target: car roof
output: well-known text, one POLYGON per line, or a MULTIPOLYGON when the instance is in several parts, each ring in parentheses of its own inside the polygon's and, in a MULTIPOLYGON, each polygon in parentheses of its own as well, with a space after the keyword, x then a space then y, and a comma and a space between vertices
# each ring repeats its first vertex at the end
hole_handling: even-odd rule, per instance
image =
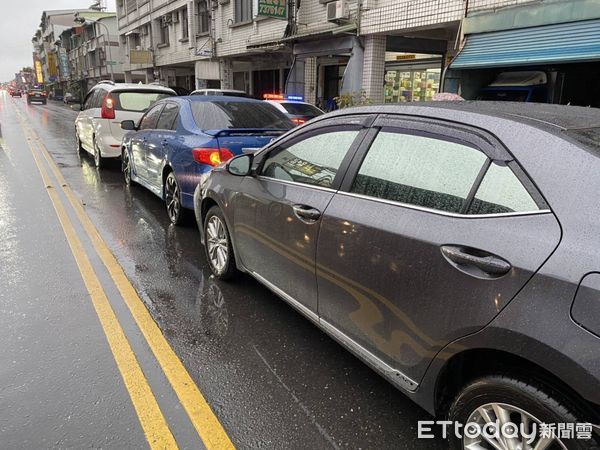
POLYGON ((175 94, 175 92, 170 88, 163 86, 159 84, 151 84, 129 83, 121 83, 119 82, 113 83, 109 81, 101 81, 92 87, 92 90, 101 87, 109 91, 122 90, 149 90, 162 91, 166 93, 170 93, 175 94))
POLYGON ((506 119, 526 123, 531 126, 547 130, 564 131, 576 129, 600 128, 600 109, 584 107, 537 103, 511 102, 477 101, 453 101, 449 102, 420 102, 416 104, 389 104, 368 106, 339 110, 329 115, 342 115, 346 113, 388 113, 405 114, 418 113, 412 108, 426 111, 430 109, 434 117, 436 110, 453 110, 506 119))
POLYGON ((208 88, 204 88, 202 89, 198 89, 193 91, 192 93, 213 92, 217 92, 238 93, 242 93, 246 95, 247 95, 245 91, 232 89, 227 89, 213 88, 215 89, 208 88))
POLYGON ((181 99, 185 99, 191 102, 230 102, 255 103, 260 104, 264 103, 263 100, 259 100, 252 98, 247 97, 227 96, 215 95, 217 96, 203 95, 191 95, 184 97, 178 97, 181 99))

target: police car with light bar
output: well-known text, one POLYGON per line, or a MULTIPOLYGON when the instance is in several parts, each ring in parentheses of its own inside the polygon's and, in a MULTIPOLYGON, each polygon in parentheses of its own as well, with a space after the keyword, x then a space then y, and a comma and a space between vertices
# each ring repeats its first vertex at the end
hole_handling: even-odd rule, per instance
POLYGON ((325 113, 315 106, 304 101, 304 97, 299 95, 268 94, 264 94, 264 100, 272 105, 282 112, 296 125, 301 125, 313 118, 325 113))

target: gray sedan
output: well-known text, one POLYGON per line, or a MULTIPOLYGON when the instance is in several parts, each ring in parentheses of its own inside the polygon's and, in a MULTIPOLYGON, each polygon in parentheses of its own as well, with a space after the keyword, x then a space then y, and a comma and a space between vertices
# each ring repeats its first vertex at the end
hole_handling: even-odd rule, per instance
POLYGON ((600 424, 600 307, 600 110, 550 105, 454 102, 446 104, 362 107, 327 114, 284 135, 254 155, 242 155, 215 169, 195 195, 195 210, 211 269, 218 278, 232 278, 239 270, 252 275, 431 413, 463 425, 471 424, 471 433, 448 431, 452 448, 485 449, 594 448, 595 424, 600 424), (547 424, 564 424, 573 432, 547 433, 547 424), (505 432, 493 433, 494 424, 505 432))

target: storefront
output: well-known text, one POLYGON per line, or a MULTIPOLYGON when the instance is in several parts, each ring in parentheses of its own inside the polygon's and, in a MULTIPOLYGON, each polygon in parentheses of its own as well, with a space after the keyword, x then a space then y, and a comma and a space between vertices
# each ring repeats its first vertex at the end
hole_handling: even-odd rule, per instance
POLYGON ((434 94, 439 92, 442 67, 442 57, 438 55, 421 54, 397 52, 386 52, 384 98, 385 103, 428 101, 432 100, 434 94))
MULTIPOLYGON (((549 3, 542 8, 537 6, 536 15, 530 14, 532 7, 514 8, 499 12, 476 16, 465 19, 464 30, 466 37, 463 47, 451 64, 443 80, 445 89, 458 93, 465 99, 487 99, 489 91, 501 81, 503 91, 514 93, 528 89, 532 95, 519 95, 516 100, 600 107, 600 3, 586 0, 575 0, 569 3, 549 3), (546 80, 543 85, 533 82, 525 85, 522 77, 517 74, 542 74, 538 79, 546 80), (517 80, 512 86, 505 81, 511 78, 517 80), (517 23, 530 26, 513 27, 517 23)), ((512 95, 506 94, 506 100, 514 99, 512 95)))

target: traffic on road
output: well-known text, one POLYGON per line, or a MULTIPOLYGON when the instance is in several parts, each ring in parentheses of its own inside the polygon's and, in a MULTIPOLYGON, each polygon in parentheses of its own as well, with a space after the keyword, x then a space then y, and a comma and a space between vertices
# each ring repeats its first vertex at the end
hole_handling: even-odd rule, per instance
MULTIPOLYGON (((528 448, 594 448, 599 398, 598 319, 594 300, 597 257, 584 249, 595 247, 597 206, 592 185, 576 182, 581 177, 590 180, 599 167, 596 139, 600 116, 596 110, 555 106, 451 102, 417 106, 362 107, 319 116, 298 127, 270 102, 228 95, 177 96, 163 87, 102 82, 89 92, 80 109, 56 102, 36 104, 2 95, 4 203, 18 210, 21 203, 5 195, 33 195, 32 204, 50 203, 56 213, 25 221, 35 228, 52 221, 50 242, 64 243, 56 259, 70 250, 80 274, 69 279, 79 305, 88 294, 101 326, 87 324, 85 332, 73 323, 90 312, 44 306, 67 333, 60 337, 87 348, 86 334, 103 332, 131 403, 123 405, 124 394, 108 394, 115 386, 98 387, 97 398, 115 397, 104 413, 109 427, 111 407, 138 421, 150 447, 293 447, 301 441, 311 447, 506 448, 521 441, 528 448), (480 427, 482 434, 442 431, 440 420, 480 427), (572 424, 574 435, 542 434, 545 424, 572 424), (30 193, 17 183, 24 175, 43 183, 30 193)), ((49 444, 42 436, 26 437, 22 420, 29 416, 17 389, 8 399, 16 414, 2 428, 11 443, 49 444)), ((57 262, 39 267, 59 300, 67 294, 57 262)), ((104 444, 139 445, 143 437, 123 437, 115 430, 104 444)), ((4 247, 9 274, 21 271, 5 235, 4 247)), ((28 377, 22 355, 12 363, 19 369, 4 377, 28 377)), ((14 242, 39 247, 19 229, 14 242)), ((69 435, 65 442, 83 446, 96 431, 81 440, 69 435)), ((57 383, 62 371, 42 357, 57 383)), ((87 359, 85 371, 102 371, 98 361, 87 359)), ((23 323, 35 340, 37 326, 23 323)), ((5 280, 4 292, 10 292, 11 278, 5 280)), ((79 402, 76 389, 68 401, 79 402)), ((38 249, 52 259, 54 251, 38 249)))

